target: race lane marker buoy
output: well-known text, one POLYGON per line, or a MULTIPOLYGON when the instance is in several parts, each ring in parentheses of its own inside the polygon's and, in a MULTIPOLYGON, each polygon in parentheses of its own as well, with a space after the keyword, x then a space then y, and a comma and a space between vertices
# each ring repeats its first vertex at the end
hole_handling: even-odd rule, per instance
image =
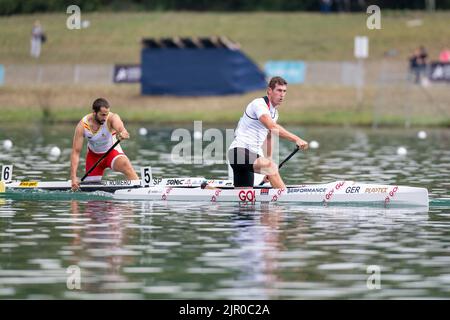
POLYGON ((402 146, 397 149, 397 154, 401 156, 403 156, 407 154, 407 149, 404 147, 402 146))
POLYGON ((57 146, 53 146, 50 151, 50 155, 53 157, 59 157, 61 155, 61 151, 57 146))
POLYGON ((417 135, 419 139, 426 139, 427 137, 427 133, 424 131, 419 131, 417 135))
POLYGON ((318 149, 320 145, 319 142, 318 142, 314 140, 310 142, 309 145, 311 149, 318 149))
POLYGON ((139 129, 139 135, 144 136, 146 136, 148 132, 146 128, 143 127, 139 129))
POLYGON ((13 146, 13 144, 11 140, 7 139, 3 141, 3 148, 7 150, 10 150, 13 146))

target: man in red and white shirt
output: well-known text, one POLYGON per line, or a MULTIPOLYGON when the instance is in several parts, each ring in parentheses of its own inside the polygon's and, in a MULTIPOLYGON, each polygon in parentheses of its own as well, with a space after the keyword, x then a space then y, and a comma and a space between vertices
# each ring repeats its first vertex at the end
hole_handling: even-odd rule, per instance
POLYGON ((285 184, 279 174, 277 166, 272 159, 272 134, 276 134, 280 137, 296 143, 299 148, 304 150, 308 148, 308 143, 276 123, 278 119, 278 108, 284 100, 287 90, 287 81, 280 77, 273 77, 268 84, 267 92, 267 96, 255 99, 247 106, 245 111, 238 124, 235 134, 235 138, 228 151, 228 159, 233 170, 234 187, 253 187, 254 183, 254 173, 261 173, 265 175, 273 188, 284 188, 285 184), (266 142, 266 155, 265 157, 261 146, 266 142))
MULTIPOLYGON (((129 139, 129 134, 119 116, 111 112, 107 99, 99 98, 94 101, 92 108, 93 112, 82 118, 76 127, 73 142, 73 146, 71 156, 71 172, 72 190, 79 189, 79 182, 77 176, 77 171, 84 138, 87 138, 86 172, 112 147, 117 140, 129 139)), ((100 181, 106 168, 123 173, 129 180, 137 180, 139 179, 128 158, 123 152, 121 146, 117 145, 95 168, 87 177, 85 181, 100 181)))

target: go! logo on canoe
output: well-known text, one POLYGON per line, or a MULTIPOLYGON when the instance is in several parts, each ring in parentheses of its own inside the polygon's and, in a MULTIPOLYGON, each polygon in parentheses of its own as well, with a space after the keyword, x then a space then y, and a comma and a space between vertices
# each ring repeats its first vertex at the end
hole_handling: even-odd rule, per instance
POLYGON ((217 200, 217 199, 222 191, 222 189, 217 189, 214 194, 211 198, 211 202, 216 202, 217 200))
POLYGON ((391 198, 392 198, 396 195, 395 194, 398 190, 398 186, 395 186, 389 193, 386 197, 385 200, 385 205, 386 205, 390 202, 391 198))
POLYGON ((161 199, 165 201, 166 199, 167 201, 167 197, 172 190, 173 189, 172 187, 168 187, 166 190, 166 191, 161 197, 161 199))
POLYGON ((334 193, 335 189, 336 191, 338 190, 343 186, 345 185, 345 181, 341 182, 338 182, 333 189, 332 189, 326 194, 324 202, 325 201, 329 201, 332 197, 334 193))
POLYGON ((278 189, 277 193, 273 196, 271 202, 276 202, 279 198, 281 195, 285 190, 284 188, 280 188, 282 189, 278 189))
POLYGON ((256 200, 255 190, 241 190, 238 195, 240 201, 245 202, 255 202, 256 200))

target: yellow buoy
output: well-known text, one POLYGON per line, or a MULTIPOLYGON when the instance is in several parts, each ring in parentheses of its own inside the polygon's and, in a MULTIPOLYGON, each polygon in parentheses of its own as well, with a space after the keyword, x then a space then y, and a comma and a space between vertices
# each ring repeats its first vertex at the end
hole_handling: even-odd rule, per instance
POLYGON ((5 185, 4 181, 0 181, 0 193, 4 193, 5 191, 5 185))

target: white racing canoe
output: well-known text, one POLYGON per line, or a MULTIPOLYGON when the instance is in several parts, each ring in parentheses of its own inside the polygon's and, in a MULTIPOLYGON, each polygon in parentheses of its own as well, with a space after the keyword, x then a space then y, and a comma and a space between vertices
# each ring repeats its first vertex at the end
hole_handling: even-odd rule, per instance
MULTIPOLYGON (((106 181, 94 183, 83 183, 79 190, 85 192, 101 191, 113 193, 114 198, 124 200, 173 201, 198 202, 235 202, 246 203, 267 202, 271 203, 278 202, 313 204, 359 204, 363 205, 374 204, 412 206, 429 206, 428 190, 424 188, 404 186, 371 184, 367 184, 350 181, 339 181, 323 184, 301 185, 289 186, 284 189, 276 189, 265 186, 261 187, 238 189, 233 188, 232 180, 208 180, 208 188, 203 189, 199 186, 206 180, 202 177, 182 178, 153 179, 153 186, 142 187, 141 180, 126 181, 128 180, 106 181)), ((45 182, 33 181, 14 181, 6 183, 1 181, 5 192, 19 190, 71 191, 71 181, 49 181, 45 182)))
MULTIPOLYGON (((113 181, 83 182, 80 187, 80 191, 86 192, 101 191, 112 193, 114 198, 128 200, 171 201, 200 202, 229 202, 250 203, 263 202, 268 203, 281 202, 307 204, 350 204, 367 205, 374 204, 428 207, 429 203, 428 192, 426 188, 392 185, 385 185, 365 183, 359 183, 351 181, 339 181, 322 184, 302 185, 289 186, 284 189, 275 189, 268 186, 241 189, 233 187, 233 180, 209 180, 207 188, 202 189, 201 185, 207 180, 203 177, 154 178, 144 171, 141 175, 144 179, 131 181, 123 180, 113 181)), ((71 191, 71 181, 8 181, 4 179, 0 183, 0 192, 5 192, 21 190, 71 191)), ((3 167, 2 172, 2 178, 10 178, 11 167, 7 176, 3 167)))
POLYGON ((210 184, 216 187, 211 189, 189 188, 157 185, 148 187, 122 189, 114 192, 114 198, 118 199, 127 200, 172 201, 201 202, 235 202, 246 203, 267 202, 271 203, 278 202, 313 204, 356 204, 367 205, 372 204, 410 206, 422 206, 427 207, 429 203, 428 192, 426 188, 359 183, 351 181, 339 181, 323 184, 289 186, 284 189, 275 189, 267 187, 248 188, 242 189, 222 188, 217 180, 212 180, 210 184))
MULTIPOLYGON (((10 191, 21 190, 36 190, 59 191, 71 191, 71 180, 63 181, 29 181, 14 181, 4 184, 6 192, 10 191)), ((88 182, 80 184, 80 191, 87 192, 101 191, 113 193, 114 192, 121 189, 128 188, 126 189, 141 187, 141 183, 140 180, 134 180, 130 181, 124 180, 119 180, 115 181, 108 181, 88 182)))
MULTIPOLYGON (((58 191, 71 191, 71 180, 63 181, 35 181, 29 180, 27 181, 21 181, 1 182, 4 187, 4 192, 22 190, 35 190, 58 191)), ((109 181, 85 182, 81 182, 79 191, 86 192, 95 192, 99 191, 113 193, 118 190, 127 189, 140 188, 142 184, 141 180, 111 180, 109 181)), ((160 186, 198 187, 200 187, 201 183, 206 179, 202 177, 177 178, 153 179, 153 184, 160 186)))

